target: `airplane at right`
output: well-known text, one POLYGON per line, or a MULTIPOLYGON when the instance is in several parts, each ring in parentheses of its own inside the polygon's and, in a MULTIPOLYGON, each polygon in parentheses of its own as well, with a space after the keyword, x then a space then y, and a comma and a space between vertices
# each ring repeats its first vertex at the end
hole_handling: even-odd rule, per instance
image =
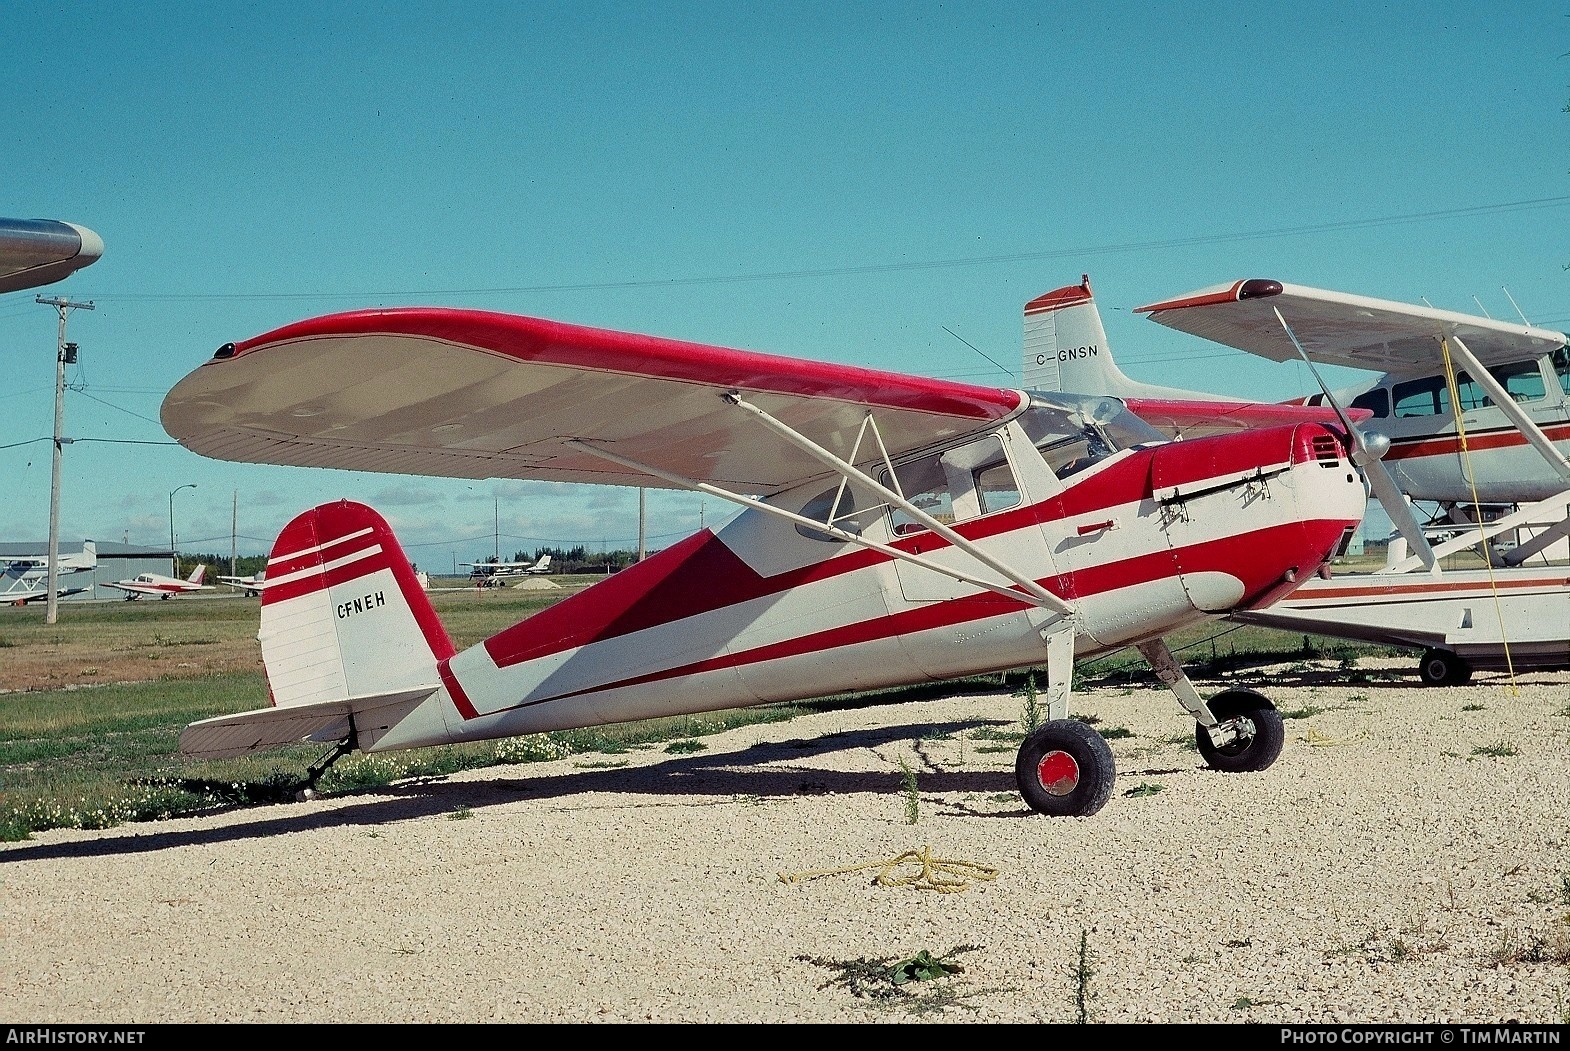
MULTIPOLYGON (((1381 573, 1311 581, 1271 610, 1241 619, 1279 628, 1421 648, 1420 676, 1433 686, 1465 683, 1474 669, 1570 667, 1570 571, 1548 564, 1544 554, 1570 533, 1570 337, 1530 325, 1265 279, 1250 279, 1215 285, 1135 309, 1162 325, 1276 361, 1303 360, 1318 378, 1316 363, 1364 369, 1376 374, 1364 382, 1293 399, 1284 404, 1349 406, 1365 418, 1357 422, 1370 487, 1398 529, 1386 568, 1381 573), (1440 570, 1439 558, 1471 548, 1484 555, 1484 569, 1440 570), (1413 501, 1433 502, 1436 512, 1421 526, 1410 509, 1413 501)), ((1094 390, 1118 397, 1168 435, 1193 437, 1238 428, 1235 397, 1144 383, 1127 378, 1114 362, 1087 277, 1025 304, 1024 385, 1043 390, 1094 390)))

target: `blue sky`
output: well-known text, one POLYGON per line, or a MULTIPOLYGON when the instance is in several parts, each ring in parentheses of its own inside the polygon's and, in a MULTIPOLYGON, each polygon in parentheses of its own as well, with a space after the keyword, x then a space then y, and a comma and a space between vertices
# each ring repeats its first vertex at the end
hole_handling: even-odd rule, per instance
MULTIPOLYGON (((0 296, 0 540, 47 537, 52 427, 56 314, 37 294, 95 303, 70 314, 68 338, 82 348, 66 400, 61 537, 168 543, 170 491, 182 548, 261 554, 291 516, 327 498, 364 499, 387 515, 415 560, 430 568, 546 544, 632 547, 638 531, 637 490, 506 481, 472 482, 219 463, 162 443, 161 397, 220 346, 317 313, 396 303, 476 306, 774 353, 1006 386, 1017 384, 1023 303, 1089 273, 1118 362, 1136 379, 1276 401, 1315 388, 1303 367, 1265 362, 1161 328, 1131 309, 1221 280, 1263 277, 1460 310, 1515 316, 1505 289, 1534 324, 1570 328, 1570 8, 1547 2, 1270 5, 1093 3, 575 4, 104 4, 10 0, 2 16, 0 215, 76 221, 103 236, 104 258, 60 284, 0 296)), ((661 547, 733 509, 691 494, 649 491, 648 545, 661 547)))

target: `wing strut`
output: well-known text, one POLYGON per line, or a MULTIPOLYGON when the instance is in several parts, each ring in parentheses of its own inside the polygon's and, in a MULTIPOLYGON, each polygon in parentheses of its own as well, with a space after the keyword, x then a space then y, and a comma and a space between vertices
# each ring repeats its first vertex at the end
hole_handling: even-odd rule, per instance
MULTIPOLYGON (((1073 607, 1044 588, 1034 580, 1003 563, 951 528, 936 519, 894 490, 887 487, 760 408, 748 402, 734 391, 724 397, 733 404, 752 413, 762 423, 845 478, 852 479, 873 490, 894 506, 899 508, 948 541, 956 548, 1011 580, 1038 600, 1036 604, 1068 616, 1074 613, 1073 607)), ((894 473, 885 451, 885 463, 892 478, 894 473)))
MULTIPOLYGON (((934 562, 919 555, 868 539, 838 527, 708 483, 690 479, 600 448, 582 439, 568 439, 564 443, 632 470, 639 471, 691 490, 705 493, 750 508, 754 508, 858 546, 870 549, 1015 600, 1049 610, 1065 618, 1073 618, 1076 612, 1073 606, 1028 580, 1029 590, 1003 585, 934 562)), ((996 569, 996 560, 975 551, 975 545, 961 537, 958 547, 996 569)), ((843 478, 865 479, 862 473, 845 464, 847 473, 841 472, 843 478)), ((1018 583, 1019 575, 1004 568, 998 570, 1018 583)), ((871 483, 880 493, 889 494, 883 486, 871 483)), ((901 497, 899 503, 911 511, 908 503, 901 497)))
MULTIPOLYGON (((1531 418, 1521 410, 1516 401, 1487 369, 1481 364, 1452 327, 1448 335, 1456 355, 1465 366, 1469 376, 1485 390, 1495 404, 1519 429, 1525 438, 1538 450, 1553 469, 1570 485, 1570 464, 1531 418)), ((1452 406, 1459 414, 1460 406, 1452 406)))
POLYGON ((1392 521, 1411 546, 1416 549, 1424 566, 1432 572, 1439 572, 1437 559, 1403 494, 1378 457, 1371 452, 1361 433, 1354 425, 1321 377, 1309 356, 1278 308, 1273 308, 1275 315, 1292 343, 1320 386, 1326 399, 1335 410, 1354 445, 1352 460, 1362 471, 1370 487, 1392 521))

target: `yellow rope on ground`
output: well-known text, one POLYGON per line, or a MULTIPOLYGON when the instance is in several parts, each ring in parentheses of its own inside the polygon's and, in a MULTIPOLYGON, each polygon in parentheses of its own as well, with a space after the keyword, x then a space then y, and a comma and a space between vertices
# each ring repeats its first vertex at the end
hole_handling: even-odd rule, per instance
POLYGON ((877 868, 879 872, 872 882, 876 885, 893 887, 907 886, 944 893, 953 893, 966 889, 972 881, 992 881, 1000 874, 998 869, 968 861, 934 858, 928 845, 918 851, 911 850, 886 860, 868 862, 848 867, 779 874, 780 881, 787 884, 795 884, 820 876, 842 874, 877 868), (911 875, 895 876, 894 871, 903 865, 919 864, 919 870, 911 875))
MULTIPOLYGON (((1441 347, 1451 402, 1451 407, 1457 430, 1461 461, 1465 466, 1464 474, 1473 494, 1473 505, 1476 510, 1479 530, 1486 525, 1478 498, 1474 471, 1472 466, 1456 377, 1447 339, 1441 338, 1441 347)), ((1515 698, 1519 695, 1512 658, 1490 551, 1490 542, 1485 538, 1480 545, 1488 573, 1505 656, 1510 695, 1515 698)))
POLYGON ((1363 739, 1367 735, 1361 731, 1349 737, 1341 738, 1333 738, 1321 733, 1311 725, 1307 731, 1306 735, 1303 739, 1308 745, 1318 747, 1347 745, 1363 739))

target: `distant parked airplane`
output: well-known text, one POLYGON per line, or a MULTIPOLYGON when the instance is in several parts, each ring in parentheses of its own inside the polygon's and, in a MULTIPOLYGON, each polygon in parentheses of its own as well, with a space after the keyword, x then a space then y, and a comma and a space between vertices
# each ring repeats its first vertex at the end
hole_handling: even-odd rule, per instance
POLYGON ((145 595, 156 596, 162 599, 168 599, 174 595, 213 589, 214 585, 202 584, 207 567, 200 564, 185 580, 153 573, 141 574, 134 578, 107 583, 103 586, 125 591, 127 600, 133 600, 145 595))
MULTIPOLYGON (((47 555, 11 557, 0 564, 0 602, 16 605, 20 605, 48 598, 47 580, 49 561, 47 555)), ((97 562, 95 541, 84 541, 80 554, 62 556, 56 568, 56 575, 61 576, 95 570, 97 562)), ((89 591, 91 586, 60 587, 56 586, 56 597, 64 597, 89 591)))
POLYGON ((549 573, 552 559, 551 553, 544 553, 533 563, 516 561, 504 562, 459 563, 470 568, 470 578, 479 587, 498 587, 505 586, 506 578, 525 575, 535 575, 549 573))
POLYGON ((256 597, 266 587, 265 570, 255 574, 240 576, 219 575, 218 581, 240 590, 248 597, 256 597))

